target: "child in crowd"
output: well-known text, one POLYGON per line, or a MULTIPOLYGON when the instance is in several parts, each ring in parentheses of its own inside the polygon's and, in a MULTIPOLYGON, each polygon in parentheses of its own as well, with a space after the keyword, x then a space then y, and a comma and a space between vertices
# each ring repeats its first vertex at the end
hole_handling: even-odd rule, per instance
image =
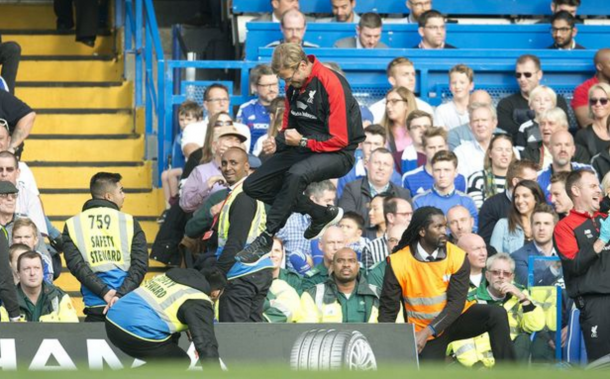
POLYGON ((364 226, 364 218, 356 212, 347 211, 339 223, 339 225, 345 237, 346 247, 353 249, 357 253, 358 261, 361 262, 361 254, 364 247, 370 240, 364 237, 363 238, 364 226))
MULTIPOLYGON (((185 162, 185 158, 182 152, 181 146, 182 138, 182 133, 186 126, 192 123, 201 121, 203 118, 203 108, 194 101, 188 100, 181 104, 178 111, 180 132, 176 136, 172 148, 172 160, 169 168, 162 173, 161 178, 163 191, 166 203, 166 211, 170 206, 170 201, 178 195, 179 183, 185 162)), ((163 222, 165 213, 158 219, 163 222)))
POLYGON ((553 89, 547 86, 539 85, 530 92, 528 101, 530 109, 526 114, 526 119, 530 118, 521 124, 515 139, 515 147, 522 152, 529 143, 538 142, 542 140, 539 128, 539 116, 545 111, 556 107, 557 103, 557 95, 553 89))
POLYGON ((411 112, 407 118, 407 129, 413 143, 404 150, 402 155, 400 167, 403 174, 426 164, 426 156, 422 141, 424 132, 428 129, 433 126, 433 122, 432 115, 422 110, 416 110, 411 112))
POLYGON ((442 126, 446 129, 449 130, 469 123, 469 119, 468 108, 470 92, 474 89, 474 73, 471 68, 463 64, 458 64, 449 70, 449 88, 453 96, 451 101, 440 105, 436 108, 434 116, 434 126, 442 126))

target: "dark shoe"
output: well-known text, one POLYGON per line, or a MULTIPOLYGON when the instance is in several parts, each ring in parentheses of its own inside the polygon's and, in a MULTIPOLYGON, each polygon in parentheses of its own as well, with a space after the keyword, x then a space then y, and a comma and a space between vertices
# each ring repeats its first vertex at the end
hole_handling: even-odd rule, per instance
POLYGON ((309 227, 305 230, 304 234, 304 238, 311 240, 321 237, 328 228, 336 224, 340 221, 343 216, 343 211, 340 207, 334 206, 328 206, 326 210, 324 218, 318 219, 313 219, 309 227))
POLYGON ((252 243, 236 254, 235 259, 237 261, 247 265, 252 265, 269 255, 273 245, 273 239, 270 235, 264 232, 256 238, 252 243))
POLYGON ((163 211, 163 212, 160 216, 156 221, 159 224, 163 224, 165 221, 169 212, 169 209, 167 209, 163 211))
POLYGON ((59 235, 58 237, 52 240, 50 240, 50 244, 53 249, 58 253, 62 253, 63 251, 63 240, 62 235, 59 235))
POLYGON ((88 46, 89 47, 93 48, 95 44, 95 37, 85 37, 75 40, 88 46))

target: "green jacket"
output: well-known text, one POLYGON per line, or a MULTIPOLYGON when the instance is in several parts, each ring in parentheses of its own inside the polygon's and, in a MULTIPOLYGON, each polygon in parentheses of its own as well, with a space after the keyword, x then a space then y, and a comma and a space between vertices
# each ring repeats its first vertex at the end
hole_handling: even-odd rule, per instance
POLYGON ((314 286, 320 283, 323 283, 327 281, 329 277, 328 270, 323 262, 306 272, 303 278, 301 285, 301 293, 314 286))
POLYGON ((303 293, 302 287, 302 283, 303 279, 300 275, 293 271, 288 269, 280 269, 280 273, 278 279, 282 280, 286 282, 293 288, 296 290, 299 296, 303 293))
MULTIPOLYGON (((32 304, 23 291, 20 285, 16 285, 19 310, 22 318, 29 322, 78 322, 78 317, 71 300, 67 294, 57 287, 43 281, 41 294, 35 306, 32 304)), ((7 311, 2 306, 0 313, 4 316, 2 319, 9 319, 3 314, 7 311)))

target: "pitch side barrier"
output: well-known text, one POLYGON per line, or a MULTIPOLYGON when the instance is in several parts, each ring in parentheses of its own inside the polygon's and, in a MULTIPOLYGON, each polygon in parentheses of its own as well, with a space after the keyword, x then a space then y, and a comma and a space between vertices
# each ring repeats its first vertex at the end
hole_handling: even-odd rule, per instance
MULTIPOLYGON (((553 44, 550 28, 550 24, 521 25, 523 24, 493 25, 447 24, 447 42, 461 49, 546 49, 553 44)), ((323 47, 331 48, 338 39, 355 36, 355 25, 343 23, 308 23, 305 40, 323 47)), ((247 22, 246 59, 256 59, 258 49, 283 38, 278 23, 264 22, 247 22)), ((418 45, 421 39, 417 31, 417 25, 411 24, 390 24, 386 23, 383 27, 381 40, 391 48, 412 48, 418 45)), ((610 26, 604 25, 579 25, 576 39, 578 43, 592 50, 607 47, 607 37, 610 30, 610 26)), ((564 55, 571 53, 563 51, 564 55)), ((466 2, 455 2, 461 4, 466 2)))
MULTIPOLYGON (((434 8, 448 15, 513 16, 530 16, 551 15, 550 0, 487 0, 467 1, 445 0, 434 0, 434 8)), ((369 11, 385 14, 409 14, 408 9, 405 5, 405 0, 357 0, 356 5, 356 13, 371 12, 369 11)), ((270 0, 232 0, 232 10, 233 14, 271 12, 270 0)), ((588 0, 583 2, 578 10, 578 16, 605 16, 610 14, 610 3, 605 0, 588 0)), ((300 10, 305 13, 331 13, 330 0, 307 0, 300 2, 300 10)))
MULTIPOLYGON (((232 367, 247 367, 254 364, 306 370, 351 369, 374 369, 400 365, 418 367, 417 354, 413 325, 409 324, 248 324, 231 323, 215 325, 221 360, 230 371, 232 367)), ((0 370, 63 370, 88 369, 95 370, 137 367, 144 363, 127 356, 113 346, 106 336, 103 323, 62 324, 58 323, 2 323, 0 327, 0 370)), ((191 357, 191 369, 200 370, 193 347, 184 333, 179 342, 191 357)))

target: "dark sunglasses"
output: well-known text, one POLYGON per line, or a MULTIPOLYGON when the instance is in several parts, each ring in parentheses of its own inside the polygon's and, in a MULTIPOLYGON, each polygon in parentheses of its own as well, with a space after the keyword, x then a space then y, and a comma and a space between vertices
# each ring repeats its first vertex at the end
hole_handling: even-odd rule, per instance
POLYGON ((525 76, 525 78, 530 78, 535 74, 531 72, 527 72, 519 73, 521 72, 516 72, 515 74, 515 78, 519 79, 523 76, 525 76))
POLYGON ((214 123, 214 127, 230 126, 234 124, 233 123, 232 121, 217 121, 214 123))
POLYGON ((608 104, 609 99, 607 98, 590 98, 589 100, 589 104, 592 106, 597 104, 598 102, 602 105, 604 106, 608 104))

